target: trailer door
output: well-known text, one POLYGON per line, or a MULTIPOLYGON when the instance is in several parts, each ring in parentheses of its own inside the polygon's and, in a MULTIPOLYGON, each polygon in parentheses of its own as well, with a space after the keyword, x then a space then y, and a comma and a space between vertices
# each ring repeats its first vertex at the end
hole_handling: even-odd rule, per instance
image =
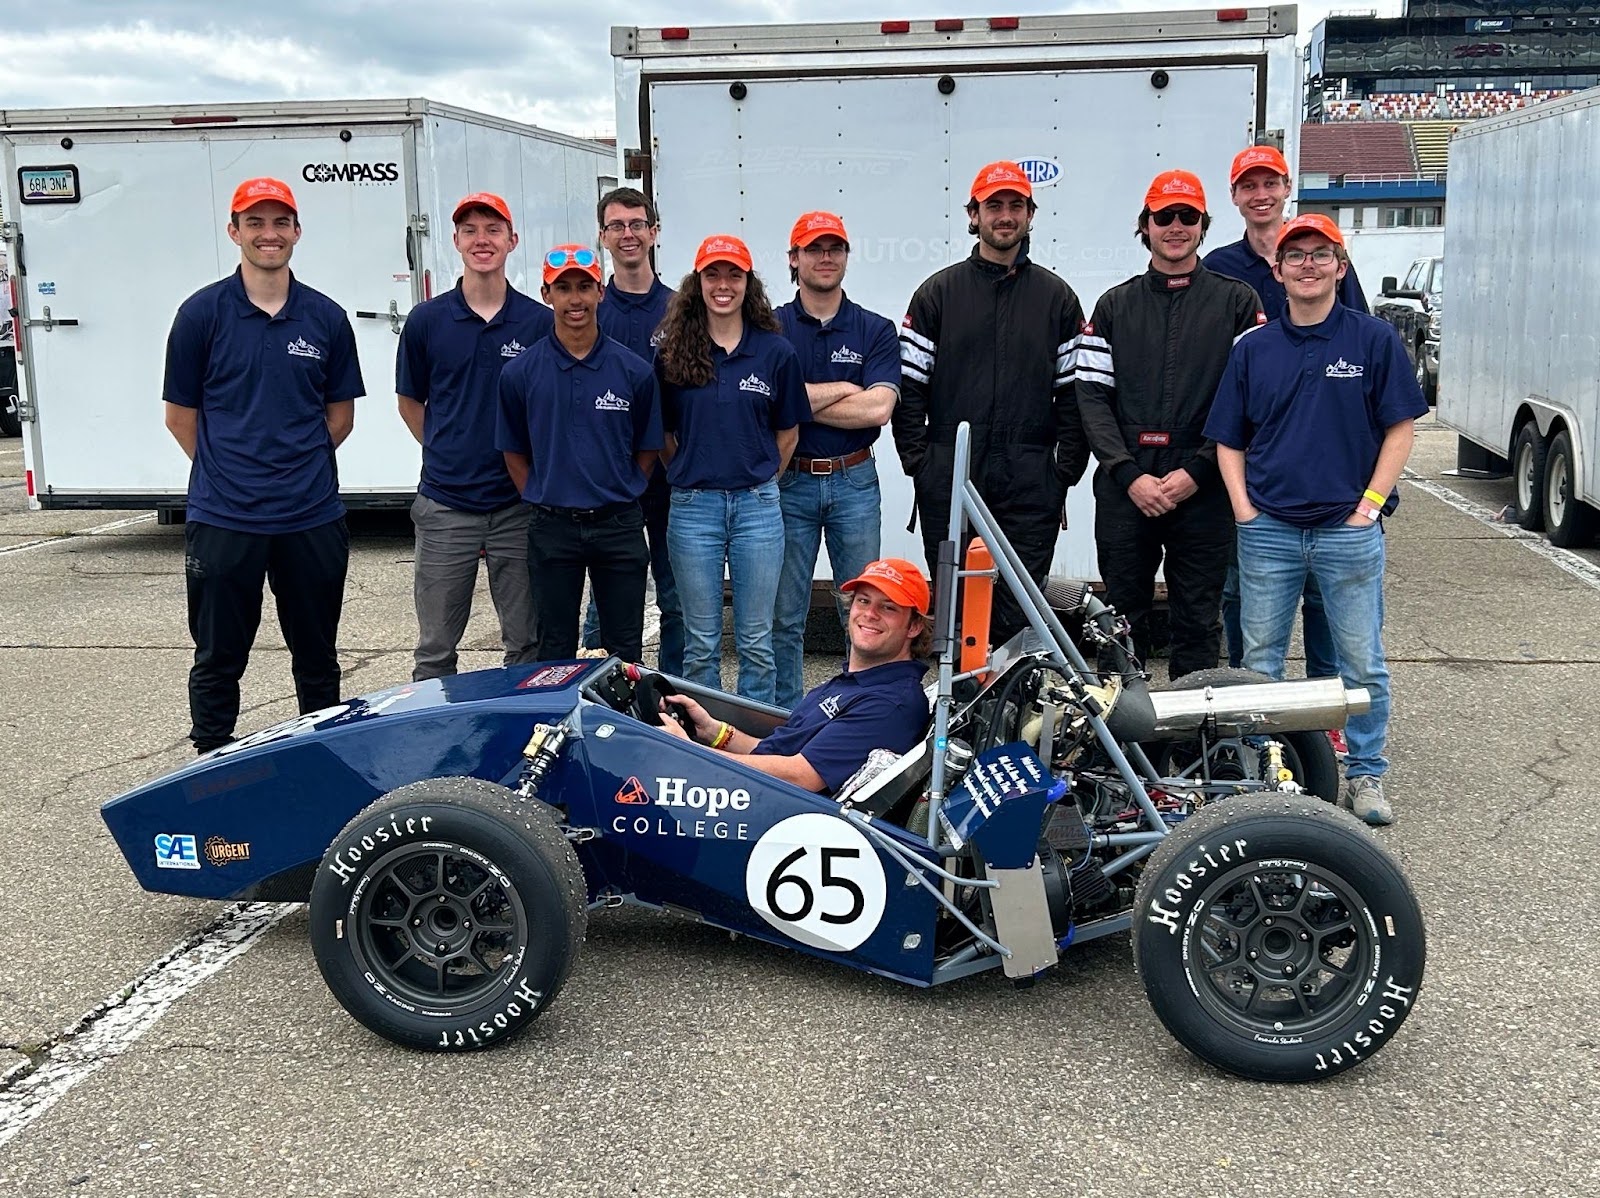
POLYGON ((24 399, 31 403, 35 424, 24 431, 27 462, 39 495, 89 493, 131 496, 145 492, 182 493, 189 464, 163 425, 160 391, 166 334, 174 311, 185 295, 220 274, 217 206, 209 184, 208 149, 201 140, 155 133, 132 141, 127 135, 82 134, 64 151, 58 134, 6 137, 6 169, 15 202, 6 213, 21 234, 12 244, 19 315, 16 321, 24 399))

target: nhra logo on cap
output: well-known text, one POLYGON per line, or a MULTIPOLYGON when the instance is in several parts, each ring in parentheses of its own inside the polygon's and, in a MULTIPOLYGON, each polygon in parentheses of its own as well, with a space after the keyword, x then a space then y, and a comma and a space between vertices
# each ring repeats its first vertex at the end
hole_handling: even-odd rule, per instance
POLYGON ((752 373, 751 375, 741 380, 738 387, 742 391, 756 393, 769 398, 772 394, 770 385, 752 373))
POLYGON ((321 362, 323 356, 322 351, 317 347, 306 341, 302 336, 287 344, 288 354, 321 362))
POLYGON ((1061 177, 1062 168, 1059 162, 1047 157, 1030 156, 1017 159, 1017 165, 1033 186, 1050 186, 1061 177))
POLYGON ((620 804, 631 805, 648 805, 655 802, 636 776, 630 776, 627 781, 615 796, 615 801, 620 804))

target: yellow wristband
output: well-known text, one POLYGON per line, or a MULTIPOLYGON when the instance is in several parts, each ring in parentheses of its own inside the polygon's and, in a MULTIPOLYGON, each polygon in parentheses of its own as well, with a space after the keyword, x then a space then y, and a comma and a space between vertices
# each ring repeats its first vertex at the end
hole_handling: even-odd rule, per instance
POLYGON ((1364 490, 1364 497, 1380 508, 1383 506, 1387 498, 1371 489, 1364 490))
POLYGON ((728 723, 724 722, 720 724, 718 733, 711 743, 711 747, 715 749, 720 749, 732 738, 733 730, 728 723))

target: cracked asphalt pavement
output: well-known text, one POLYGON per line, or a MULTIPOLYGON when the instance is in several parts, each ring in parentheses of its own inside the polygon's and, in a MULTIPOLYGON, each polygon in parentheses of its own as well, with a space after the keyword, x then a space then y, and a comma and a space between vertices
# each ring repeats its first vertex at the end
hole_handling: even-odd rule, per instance
MULTIPOLYGON (((1388 641, 1395 693, 1390 790, 1401 822, 1379 834, 1404 863, 1421 899, 1430 934, 1428 974, 1414 1015, 1379 1057, 1327 1084, 1286 1089, 1241 1082, 1200 1065, 1166 1035, 1146 1004, 1123 935, 1078 948, 1031 991, 985 975, 924 992, 652 914, 597 913, 569 987, 525 1037, 498 1051, 448 1059, 403 1052, 365 1033, 327 994, 308 952, 304 911, 292 911, 196 987, 0 1149, 0 1195, 499 1194, 583 1195, 1264 1194, 1565 1195, 1599 1192, 1600 994, 1600 826, 1592 808, 1600 742, 1600 591, 1493 527, 1408 484, 1389 532, 1388 641)), ((221 905, 143 894, 97 816, 102 801, 187 759, 181 529, 115 512, 25 512, 18 441, 0 441, 0 550, 47 538, 51 544, 0 555, 0 743, 9 780, 0 794, 0 1099, 49 1056, 55 1039, 224 914, 221 905)), ((376 690, 409 677, 412 625, 408 527, 358 522, 341 644, 349 693, 376 690)), ((287 654, 269 617, 244 682, 243 732, 294 714, 287 654)), ((1492 511, 1508 502, 1510 482, 1447 479, 1455 438, 1425 420, 1410 469, 1492 511)), ((497 664, 493 615, 481 589, 462 666, 497 664)), ((820 679, 834 664, 817 654, 807 671, 820 679)))

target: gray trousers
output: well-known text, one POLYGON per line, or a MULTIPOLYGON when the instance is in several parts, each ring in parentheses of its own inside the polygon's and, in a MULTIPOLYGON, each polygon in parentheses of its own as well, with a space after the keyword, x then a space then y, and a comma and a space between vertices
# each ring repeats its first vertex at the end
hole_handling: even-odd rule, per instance
POLYGON ((414 596, 419 628, 413 680, 418 681, 457 673, 457 648, 469 621, 480 556, 486 559, 491 596, 500 623, 505 666, 535 661, 535 623, 527 566, 527 531, 530 507, 521 502, 487 514, 455 510, 419 493, 410 510, 416 534, 414 596))

